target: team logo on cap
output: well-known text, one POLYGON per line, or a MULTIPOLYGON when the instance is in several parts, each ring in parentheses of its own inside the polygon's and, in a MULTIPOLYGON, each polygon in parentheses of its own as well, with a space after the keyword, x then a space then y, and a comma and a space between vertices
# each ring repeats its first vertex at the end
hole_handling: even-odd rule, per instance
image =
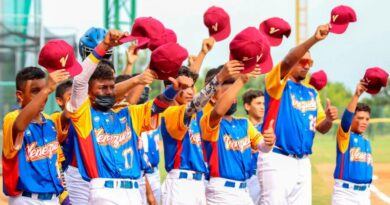
POLYGON ((332 17, 332 21, 335 22, 339 15, 333 15, 332 17))
POLYGON ((261 59, 263 55, 263 53, 260 55, 256 56, 256 62, 259 62, 260 58, 261 59))
POLYGON ((273 34, 279 31, 280 30, 274 27, 271 27, 269 33, 272 34, 273 34))
POLYGON ((65 68, 66 63, 68 59, 68 53, 66 56, 61 58, 60 61, 60 62, 63 68, 64 66, 65 68))
POLYGON ((216 22, 212 27, 212 28, 216 33, 218 30, 218 22, 216 22))

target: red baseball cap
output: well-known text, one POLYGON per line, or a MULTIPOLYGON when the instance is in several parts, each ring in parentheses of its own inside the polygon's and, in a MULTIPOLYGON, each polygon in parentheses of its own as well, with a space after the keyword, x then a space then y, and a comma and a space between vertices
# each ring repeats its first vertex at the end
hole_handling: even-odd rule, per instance
POLYGON ((367 90, 368 88, 367 93, 374 94, 378 94, 381 89, 381 87, 386 87, 387 85, 388 78, 389 74, 384 70, 382 68, 376 67, 372 67, 374 68, 368 68, 365 73, 364 78, 368 83, 367 90))
POLYGON ((269 72, 272 68, 273 64, 272 59, 270 53, 270 46, 268 40, 261 34, 259 30, 254 27, 248 27, 236 35, 230 43, 229 47, 230 49, 230 59, 233 59, 241 61, 244 63, 244 69, 241 73, 248 73, 254 70, 258 63, 263 74, 269 72))
POLYGON ((177 74, 182 64, 188 57, 188 53, 186 49, 176 43, 168 43, 159 47, 152 52, 150 64, 150 69, 154 70, 160 80, 165 80, 171 77, 176 77, 177 74))
POLYGON ((312 73, 309 83, 311 85, 318 91, 322 90, 326 85, 327 83, 327 77, 326 73, 322 70, 319 70, 319 71, 312 73))
POLYGON ((260 24, 259 29, 264 35, 268 40, 271 46, 279 46, 283 40, 283 36, 289 37, 291 33, 291 28, 288 22, 287 22, 281 18, 275 17, 267 19, 260 24))
POLYGON ((148 46, 149 46, 149 49, 153 51, 154 50, 160 46, 165 44, 168 43, 175 43, 177 42, 177 38, 176 34, 173 30, 166 28, 164 32, 159 38, 151 39, 148 46))
POLYGON ((38 64, 42 66, 47 69, 49 73, 60 69, 64 69, 69 73, 71 77, 73 77, 81 73, 82 67, 76 59, 73 47, 63 40, 55 39, 57 40, 50 40, 44 45, 39 54, 38 64))
POLYGON ((356 14, 354 10, 351 7, 343 5, 341 5, 332 9, 331 14, 331 18, 330 22, 331 26, 330 32, 338 34, 341 34, 345 32, 350 22, 356 22, 357 20, 356 14))
POLYGON ((213 6, 209 8, 208 8, 204 14, 203 19, 205 24, 209 31, 209 35, 215 39, 217 41, 221 41, 225 39, 230 35, 231 31, 230 18, 229 16, 224 9, 223 9, 219 7, 213 6))
POLYGON ((120 40, 121 43, 125 43, 130 41, 137 40, 138 42, 138 48, 143 49, 148 47, 148 42, 149 44, 150 39, 159 38, 161 34, 162 35, 165 30, 165 28, 163 24, 158 20, 152 17, 140 17, 136 19, 135 19, 134 23, 132 27, 131 35, 124 37, 120 40))

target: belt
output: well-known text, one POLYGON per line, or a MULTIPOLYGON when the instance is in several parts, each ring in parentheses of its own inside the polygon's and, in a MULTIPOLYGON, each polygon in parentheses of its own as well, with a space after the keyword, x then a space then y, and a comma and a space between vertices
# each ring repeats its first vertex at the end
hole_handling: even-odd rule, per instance
POLYGON ((290 154, 286 152, 285 151, 274 147, 272 151, 275 153, 282 154, 282 155, 298 159, 301 159, 307 157, 307 155, 305 154, 298 154, 300 155, 294 154, 290 154))
POLYGON ((51 200, 59 196, 57 195, 59 194, 49 193, 33 193, 24 191, 23 193, 22 191, 22 196, 40 200, 51 200))
POLYGON ((156 172, 157 170, 158 172, 158 167, 153 167, 146 169, 144 172, 147 174, 152 174, 156 172))
POLYGON ((107 188, 117 188, 130 189, 134 189, 132 188, 138 189, 139 187, 139 186, 138 182, 134 181, 118 181, 110 180, 106 180, 104 183, 104 187, 107 188))
POLYGON ((341 188, 348 189, 356 191, 364 191, 371 186, 369 185, 371 184, 357 184, 349 182, 348 182, 341 180, 336 180, 336 186, 343 187, 341 188))
POLYGON ((245 182, 237 182, 225 180, 227 181, 224 184, 225 187, 235 188, 244 189, 247 187, 247 183, 245 182))
POLYGON ((203 173, 197 172, 193 173, 183 172, 181 171, 179 174, 179 179, 193 179, 197 181, 201 181, 203 177, 203 173))
POLYGON ((252 170, 252 175, 256 175, 257 174, 257 170, 255 169, 252 170))

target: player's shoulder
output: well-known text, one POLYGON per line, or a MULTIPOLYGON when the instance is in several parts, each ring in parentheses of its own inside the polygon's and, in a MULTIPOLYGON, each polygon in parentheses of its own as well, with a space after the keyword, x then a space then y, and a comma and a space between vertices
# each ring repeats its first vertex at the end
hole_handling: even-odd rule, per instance
POLYGON ((7 113, 4 117, 4 122, 5 122, 7 121, 15 118, 19 115, 20 111, 19 109, 17 110, 15 110, 7 113))

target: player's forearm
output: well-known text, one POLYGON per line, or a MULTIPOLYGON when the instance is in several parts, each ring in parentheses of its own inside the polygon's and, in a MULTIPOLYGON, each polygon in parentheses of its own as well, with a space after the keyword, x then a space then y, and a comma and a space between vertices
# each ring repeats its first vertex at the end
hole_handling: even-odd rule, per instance
POLYGON ((316 43, 319 41, 313 36, 308 39, 291 50, 285 57, 281 63, 281 78, 283 78, 298 61, 304 56, 306 52, 308 52, 311 47, 316 43))
POLYGON ((126 69, 124 69, 122 74, 127 75, 131 75, 132 73, 133 68, 133 64, 131 63, 127 63, 127 64, 125 68, 126 69))
POLYGON ((187 104, 185 111, 185 119, 187 118, 191 118, 193 114, 194 114, 202 110, 205 105, 207 104, 210 99, 215 93, 218 87, 219 83, 217 79, 217 77, 215 77, 197 94, 196 94, 191 102, 187 104))
POLYGON ((133 104, 133 105, 138 103, 140 98, 144 91, 145 87, 145 85, 138 85, 134 87, 134 88, 129 91, 128 90, 128 95, 126 99, 126 100, 129 104, 133 104))
POLYGON ((198 55, 195 59, 195 60, 191 66, 190 65, 190 70, 193 72, 198 74, 200 72, 201 66, 203 62, 206 55, 207 54, 202 51, 200 51, 198 55))
POLYGON ((128 92, 133 89, 137 86, 141 85, 138 76, 136 76, 129 79, 119 83, 115 84, 115 95, 116 99, 122 99, 125 95, 128 92))
POLYGON ((164 93, 161 94, 155 98, 152 107, 152 115, 158 114, 164 111, 169 107, 175 98, 178 91, 173 88, 171 84, 170 86, 169 86, 165 89, 164 93))
MULTIPOLYGON (((97 65, 102 57, 106 54, 106 49, 105 51, 102 45, 101 48, 96 48, 82 63, 82 67, 83 69, 81 73, 74 78, 72 88, 72 94, 70 100, 70 107, 71 111, 77 110, 88 98, 88 83, 90 78, 96 69, 97 65)), ((99 43, 98 47, 101 45, 99 43)))
POLYGON ((318 126, 317 124, 316 130, 323 134, 327 133, 330 129, 332 126, 332 122, 333 121, 327 119, 323 120, 318 126))
POLYGON ((270 146, 266 145, 267 144, 263 141, 265 140, 261 140, 258 144, 257 146, 258 150, 259 150, 264 153, 267 153, 271 151, 273 147, 274 146, 270 146))

